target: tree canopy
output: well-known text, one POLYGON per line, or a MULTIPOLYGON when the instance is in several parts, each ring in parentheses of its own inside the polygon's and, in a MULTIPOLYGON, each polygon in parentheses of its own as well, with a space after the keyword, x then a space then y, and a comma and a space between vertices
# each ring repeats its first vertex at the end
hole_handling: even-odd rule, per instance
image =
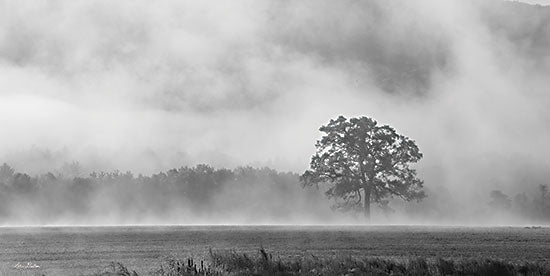
POLYGON ((316 153, 311 157, 310 169, 305 171, 301 177, 303 185, 316 185, 320 183, 328 183, 331 187, 325 192, 328 197, 338 199, 335 207, 347 210, 363 210, 365 217, 370 220, 370 207, 371 201, 382 205, 387 204, 385 198, 397 196, 407 201, 414 200, 420 200, 425 197, 423 190, 423 181, 417 178, 416 170, 409 165, 419 161, 423 156, 419 149, 414 141, 398 133, 391 127, 387 125, 380 125, 373 119, 366 117, 352 118, 348 119, 340 115, 337 119, 333 119, 326 125, 318 129, 325 134, 316 142, 316 153))

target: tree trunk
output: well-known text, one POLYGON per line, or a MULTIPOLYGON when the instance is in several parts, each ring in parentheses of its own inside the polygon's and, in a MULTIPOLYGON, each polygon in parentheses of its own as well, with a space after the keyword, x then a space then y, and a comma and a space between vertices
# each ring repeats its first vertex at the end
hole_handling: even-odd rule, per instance
POLYGON ((366 222, 369 223, 370 221, 370 197, 371 193, 370 189, 366 188, 364 188, 364 214, 366 222))

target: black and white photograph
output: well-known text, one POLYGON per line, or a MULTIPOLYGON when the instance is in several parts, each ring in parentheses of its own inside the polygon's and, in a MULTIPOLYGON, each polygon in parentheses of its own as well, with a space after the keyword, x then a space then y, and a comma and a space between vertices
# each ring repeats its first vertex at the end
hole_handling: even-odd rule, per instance
POLYGON ((550 0, 77 0, 0 0, 0 276, 152 276, 297 275, 550 276, 550 0))

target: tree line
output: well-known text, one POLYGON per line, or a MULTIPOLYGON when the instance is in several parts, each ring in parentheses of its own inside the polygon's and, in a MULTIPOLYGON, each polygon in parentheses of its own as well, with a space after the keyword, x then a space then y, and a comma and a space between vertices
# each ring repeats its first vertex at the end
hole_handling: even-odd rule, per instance
POLYGON ((305 214, 322 217, 321 210, 325 202, 319 192, 313 189, 303 189, 299 182, 299 175, 291 172, 281 172, 268 168, 241 167, 234 169, 221 168, 217 169, 205 164, 168 170, 147 176, 130 172, 93 172, 86 176, 79 172, 77 163, 72 165, 73 169, 70 173, 52 172, 33 176, 16 171, 9 165, 5 163, 0 167, 0 224, 4 221, 22 221, 29 224, 55 223, 64 219, 68 221, 86 222, 86 217, 94 217, 101 221, 101 217, 110 218, 114 221, 140 222, 143 217, 152 217, 162 221, 173 221, 179 223, 200 223, 200 219, 213 223, 220 218, 256 221, 281 221, 305 214), (196 219, 196 221, 182 221, 182 219, 196 219))
MULTIPOLYGON (((251 223, 270 222, 299 222, 306 218, 311 218, 313 222, 328 221, 343 214, 339 212, 332 212, 329 207, 341 207, 342 202, 335 199, 332 203, 326 200, 326 194, 332 195, 333 190, 305 186, 300 180, 300 175, 292 172, 281 172, 268 168, 243 167, 232 169, 221 168, 217 169, 205 164, 168 170, 147 176, 120 171, 104 172, 93 172, 84 176, 77 162, 58 172, 51 172, 32 176, 26 173, 18 172, 5 162, 0 168, 0 225, 18 222, 29 224, 53 224, 67 221, 76 223, 101 222, 103 217, 111 218, 111 222, 143 222, 143 217, 154 217, 161 221, 183 223, 247 222, 251 223)), ((550 195, 547 185, 540 185, 535 193, 521 192, 511 197, 499 190, 492 191, 487 197, 486 203, 487 209, 499 213, 512 215, 533 222, 550 222, 550 195)), ((387 201, 381 201, 376 211, 391 216, 393 212, 385 213, 385 208, 390 208, 387 201)), ((427 189, 427 197, 439 197, 436 193, 427 189)), ((422 219, 422 214, 411 214, 412 217, 422 219)), ((405 215, 414 209, 401 210, 405 215)))
POLYGON ((491 191, 490 196, 489 206, 498 212, 505 213, 511 213, 530 220, 541 221, 550 221, 550 195, 547 184, 539 184, 537 190, 531 197, 524 192, 517 193, 515 196, 511 197, 499 190, 495 190, 491 191))
MULTIPOLYGON (((140 175, 136 176, 130 172, 93 172, 87 176, 82 176, 78 163, 67 166, 64 173, 50 173, 34 176, 17 172, 5 162, 0 168, 0 219, 20 218, 30 214, 30 224, 47 222, 60 218, 85 219, 92 214, 109 218, 119 223, 121 219, 138 222, 144 217, 160 218, 170 215, 179 218, 205 219, 210 224, 213 218, 248 220, 255 222, 288 222, 294 218, 304 223, 304 217, 325 222, 330 216, 322 194, 334 201, 333 209, 363 213, 366 220, 370 220, 372 204, 377 204, 386 216, 394 211, 389 205, 390 199, 398 198, 406 202, 413 201, 419 202, 427 196, 437 197, 437 193, 428 196, 414 166, 423 156, 414 140, 398 133, 390 126, 380 124, 370 117, 347 118, 340 116, 319 128, 323 135, 315 144, 316 152, 311 158, 310 168, 300 175, 292 172, 281 172, 268 168, 239 167, 235 169, 215 168, 205 164, 169 170, 148 176, 140 175)), ((527 219, 550 221, 550 196, 547 185, 539 185, 539 194, 530 199, 524 192, 516 195, 513 200, 501 191, 491 191, 489 206, 498 212, 512 213, 527 219)))

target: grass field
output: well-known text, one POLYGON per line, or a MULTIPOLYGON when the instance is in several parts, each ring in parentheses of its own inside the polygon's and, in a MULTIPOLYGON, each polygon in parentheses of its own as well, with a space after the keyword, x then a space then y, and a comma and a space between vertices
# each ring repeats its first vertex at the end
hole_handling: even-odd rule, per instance
POLYGON ((196 260, 208 260, 210 248, 214 250, 234 250, 238 253, 257 254, 260 247, 265 247, 276 259, 287 260, 312 256, 319 258, 363 258, 378 257, 399 260, 421 257, 431 260, 441 257, 449 259, 492 258, 513 261, 547 262, 550 255, 550 228, 516 228, 510 227, 488 228, 396 226, 352 226, 348 227, 316 226, 307 227, 291 226, 176 226, 172 227, 84 227, 0 228, 0 273, 8 275, 33 275, 43 273, 47 275, 85 275, 102 271, 114 261, 142 274, 157 270, 164 257, 180 259, 192 258, 196 260), (30 263, 41 268, 13 268, 18 264, 30 263))

